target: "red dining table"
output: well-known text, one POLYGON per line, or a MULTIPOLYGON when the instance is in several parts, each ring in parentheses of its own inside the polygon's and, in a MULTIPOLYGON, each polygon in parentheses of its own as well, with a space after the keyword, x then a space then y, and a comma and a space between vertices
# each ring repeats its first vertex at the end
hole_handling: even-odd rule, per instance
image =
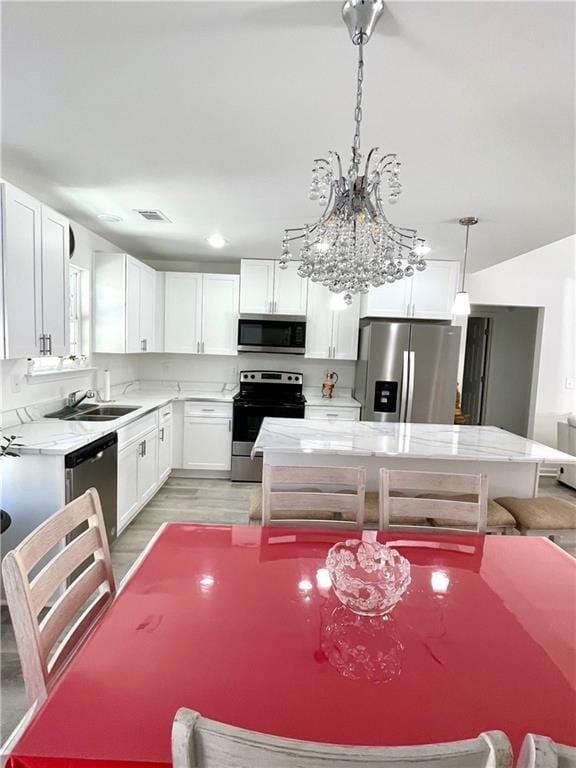
POLYGON ((17 743, 10 758, 12 768, 85 768, 93 764, 166 766, 171 763, 170 732, 175 710, 184 705, 210 718, 254 730, 300 739, 343 744, 406 745, 465 739, 496 728, 508 734, 516 753, 526 732, 536 732, 576 747, 576 561, 546 539, 515 536, 481 536, 470 534, 344 533, 331 529, 212 526, 171 523, 163 526, 99 625, 86 640, 17 743), (329 548, 337 541, 361 536, 394 545, 411 562, 411 586, 388 619, 355 616, 342 606, 333 593, 324 561, 329 548))

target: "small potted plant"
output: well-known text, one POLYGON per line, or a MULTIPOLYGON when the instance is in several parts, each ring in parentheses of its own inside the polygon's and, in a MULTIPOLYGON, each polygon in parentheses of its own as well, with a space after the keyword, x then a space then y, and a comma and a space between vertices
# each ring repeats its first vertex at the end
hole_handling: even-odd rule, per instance
MULTIPOLYGON (((0 437, 0 460, 6 457, 20 457, 16 449, 23 445, 15 441, 19 438, 14 435, 0 437)), ((0 508, 0 533, 3 533, 11 525, 11 519, 9 514, 0 508)))

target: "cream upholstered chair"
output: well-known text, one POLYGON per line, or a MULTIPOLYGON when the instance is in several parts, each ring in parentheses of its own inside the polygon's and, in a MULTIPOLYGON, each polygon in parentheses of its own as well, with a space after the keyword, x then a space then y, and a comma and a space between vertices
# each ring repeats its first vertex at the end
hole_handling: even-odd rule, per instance
POLYGON ((13 550, 7 553, 2 564, 3 580, 21 663, 27 695, 30 703, 43 701, 75 649, 109 606, 115 594, 115 586, 109 550, 99 497, 95 489, 91 489, 53 515, 36 529, 13 550), (42 619, 38 617, 53 599, 52 605, 42 619), (66 539, 81 526, 81 532, 72 539, 66 539), (68 631, 61 643, 57 644, 65 629, 68 631))
POLYGON ((403 527, 421 527, 420 519, 431 518, 443 525, 426 530, 444 531, 457 530, 482 533, 486 531, 487 503, 487 479, 485 475, 456 474, 380 469, 380 530, 403 527), (474 494, 474 501, 464 501, 448 498, 446 494, 465 494, 474 494), (421 494, 428 491, 442 498, 426 498, 421 494), (398 497, 392 494, 399 490, 405 495, 398 497), (401 523, 393 518, 401 515, 401 523))
POLYGON ((362 528, 364 519, 366 472, 364 468, 277 466, 264 464, 262 482, 262 525, 294 525, 319 524, 327 526, 362 528))
POLYGON ((501 497, 496 499, 497 503, 504 507, 516 520, 517 527, 522 535, 546 536, 551 538, 560 537, 567 537, 576 538, 576 504, 565 499, 553 497, 520 498, 510 497, 501 497))
POLYGON ((521 750, 517 764, 517 768, 576 768, 576 748, 556 743, 551 738, 533 734, 527 734, 522 745, 521 750))
POLYGON ((497 731, 482 733, 478 738, 444 744, 398 747, 381 747, 343 746, 290 739, 255 732, 209 720, 189 709, 182 708, 177 713, 172 728, 172 754, 173 768, 359 768, 367 766, 380 768, 512 768, 512 753, 510 744, 504 733, 497 731))

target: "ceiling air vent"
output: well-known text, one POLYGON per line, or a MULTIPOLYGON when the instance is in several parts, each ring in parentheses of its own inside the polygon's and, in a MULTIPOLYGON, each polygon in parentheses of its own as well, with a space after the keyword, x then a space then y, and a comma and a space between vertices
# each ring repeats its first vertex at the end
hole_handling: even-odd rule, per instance
POLYGON ((164 222, 171 223, 171 220, 166 217, 162 212, 158 210, 142 209, 136 209, 136 212, 146 220, 153 222, 164 222))

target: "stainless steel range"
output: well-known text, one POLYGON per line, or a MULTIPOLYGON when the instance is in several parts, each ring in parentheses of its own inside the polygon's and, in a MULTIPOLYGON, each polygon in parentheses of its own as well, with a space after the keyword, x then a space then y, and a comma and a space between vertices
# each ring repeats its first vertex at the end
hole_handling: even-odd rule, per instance
POLYGON ((262 472, 262 458, 251 459, 250 454, 264 418, 268 417, 285 418, 304 418, 305 408, 305 399, 302 393, 303 383, 303 373, 274 371, 251 371, 240 372, 240 392, 234 397, 233 408, 233 431, 231 477, 233 481, 257 482, 261 480, 262 472))

